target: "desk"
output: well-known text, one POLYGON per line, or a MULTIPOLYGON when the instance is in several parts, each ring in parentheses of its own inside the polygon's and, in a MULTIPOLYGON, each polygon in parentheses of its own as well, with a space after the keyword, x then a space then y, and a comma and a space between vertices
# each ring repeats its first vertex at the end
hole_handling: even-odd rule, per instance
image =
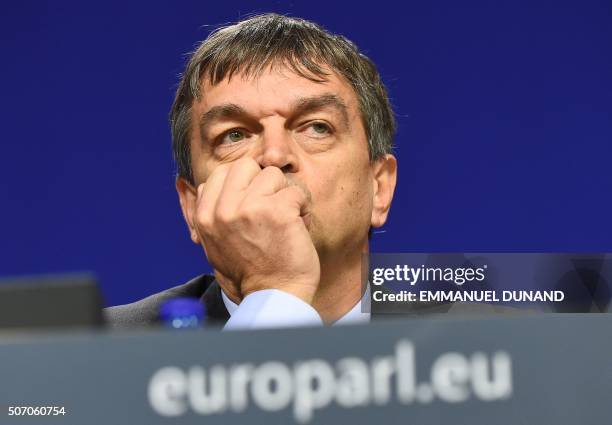
POLYGON ((31 335, 0 335, 0 424, 206 424, 261 423, 355 424, 515 424, 600 425, 612 423, 612 315, 548 315, 480 320, 464 319, 391 320, 368 325, 224 333, 212 330, 176 331, 157 329, 126 333, 87 333, 31 335), (64 406, 65 416, 7 416, 8 406, 64 406))

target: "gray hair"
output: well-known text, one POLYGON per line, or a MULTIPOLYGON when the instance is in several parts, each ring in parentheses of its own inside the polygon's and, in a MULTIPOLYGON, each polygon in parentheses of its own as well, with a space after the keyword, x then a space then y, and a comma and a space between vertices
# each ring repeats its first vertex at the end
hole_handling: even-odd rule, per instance
POLYGON ((178 87, 170 115, 173 153, 177 168, 177 175, 193 183, 190 146, 191 108, 194 100, 200 98, 200 85, 203 78, 208 78, 211 85, 215 85, 225 79, 241 73, 247 76, 258 76, 269 66, 277 64, 287 67, 299 75, 313 81, 324 82, 329 74, 326 68, 336 72, 348 81, 357 95, 361 116, 368 142, 370 160, 375 160, 391 152, 395 127, 395 120, 385 87, 373 62, 358 50, 356 45, 341 35, 331 34, 319 25, 302 19, 273 14, 265 14, 251 17, 235 24, 215 30, 203 41, 191 56, 178 87))

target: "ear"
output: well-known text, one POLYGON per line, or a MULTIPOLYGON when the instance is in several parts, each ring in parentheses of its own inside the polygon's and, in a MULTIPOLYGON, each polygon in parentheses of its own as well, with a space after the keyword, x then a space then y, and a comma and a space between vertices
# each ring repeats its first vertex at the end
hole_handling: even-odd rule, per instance
POLYGON ((373 179, 373 205, 371 219, 371 225, 376 228, 380 227, 386 222, 391 203, 393 196, 397 178, 397 160, 393 155, 388 154, 372 163, 373 179))
POLYGON ((201 244, 200 238, 196 230, 195 223, 195 218, 197 195, 197 189, 190 183, 182 177, 177 177, 175 185, 178 194, 183 215, 189 230, 192 241, 197 244, 201 244))

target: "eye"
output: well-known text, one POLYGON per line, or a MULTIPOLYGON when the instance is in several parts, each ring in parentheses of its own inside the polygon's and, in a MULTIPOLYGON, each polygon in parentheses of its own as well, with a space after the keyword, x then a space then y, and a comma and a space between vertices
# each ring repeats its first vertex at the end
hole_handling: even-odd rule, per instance
POLYGON ((329 132, 330 130, 328 126, 326 124, 322 123, 315 123, 311 125, 313 126, 312 127, 315 132, 319 134, 325 134, 329 132))
POLYGON ((306 133, 312 137, 316 137, 318 138, 325 137, 331 134, 332 130, 331 126, 323 122, 311 122, 305 129, 306 133))
POLYGON ((239 129, 232 129, 223 134, 220 139, 220 143, 223 144, 231 144, 236 143, 241 141, 247 137, 244 131, 239 129))

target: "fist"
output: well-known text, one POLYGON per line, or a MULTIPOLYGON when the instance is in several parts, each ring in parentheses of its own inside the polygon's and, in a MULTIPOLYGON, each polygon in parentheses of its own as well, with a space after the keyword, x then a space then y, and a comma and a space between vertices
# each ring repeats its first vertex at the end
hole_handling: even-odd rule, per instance
POLYGON ((318 256, 309 234, 311 200, 308 190, 290 181, 279 168, 271 166, 263 169, 252 158, 243 158, 230 164, 224 164, 216 168, 207 181, 198 187, 192 226, 195 240, 203 245, 205 252, 210 263, 223 278, 224 284, 232 286, 233 293, 243 298, 252 292, 263 289, 277 289, 286 291, 311 304, 320 279, 320 265, 318 256))

